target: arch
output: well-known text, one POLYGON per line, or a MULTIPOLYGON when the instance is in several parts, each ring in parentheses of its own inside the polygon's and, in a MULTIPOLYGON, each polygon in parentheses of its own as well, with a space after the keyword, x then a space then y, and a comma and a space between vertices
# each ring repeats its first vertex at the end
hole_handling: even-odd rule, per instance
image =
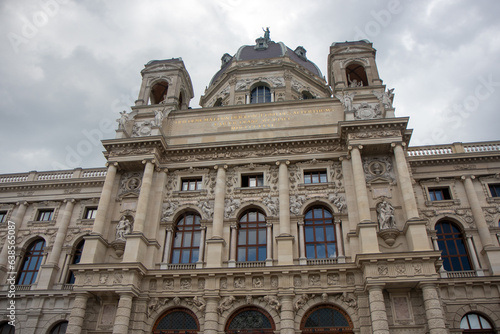
POLYGON ((192 206, 188 205, 183 205, 179 207, 178 207, 176 211, 172 214, 172 222, 174 222, 178 221, 181 216, 189 212, 195 213, 203 217, 203 213, 199 207, 192 206))
POLYGON ((17 276, 17 285, 29 285, 35 283, 37 278, 38 272, 41 265, 44 254, 45 247, 46 243, 43 238, 38 238, 29 244, 25 253, 17 276))
POLYGON ((235 210, 234 217, 237 217, 238 221, 247 211, 254 210, 261 211, 266 217, 271 216, 271 213, 266 205, 262 204, 262 202, 252 201, 248 201, 250 202, 245 202, 244 205, 239 208, 235 210))
POLYGON ((307 211, 309 211, 312 207, 317 206, 323 206, 329 210, 333 213, 341 214, 340 213, 337 207, 332 205, 326 198, 313 198, 305 201, 301 208, 300 215, 305 215, 307 211))
POLYGON ((447 220, 452 222, 458 226, 462 232, 469 228, 468 224, 465 222, 463 218, 459 216, 449 215, 439 215, 441 216, 434 217, 429 223, 430 228, 435 230, 437 225, 440 221, 447 220))
POLYGON ((10 325, 6 322, 4 322, 0 324, 0 334, 15 334, 15 327, 10 325))
POLYGON ((263 103, 273 102, 272 101, 271 94, 271 90, 268 84, 262 83, 264 82, 260 82, 252 86, 250 96, 250 104, 263 103))
POLYGON ((438 247, 442 252, 441 257, 443 261, 443 266, 446 271, 464 271, 473 270, 472 263, 470 259, 469 254, 463 233, 463 231, 458 224, 451 220, 447 219, 440 219, 435 225, 438 247))
POLYGON ((346 66, 345 70, 347 81, 349 87, 353 87, 368 86, 368 80, 366 71, 364 65, 358 62, 351 62, 346 66))
POLYGON ((237 260, 238 262, 259 261, 265 261, 267 256, 267 238, 266 215, 262 210, 251 208, 241 214, 238 220, 238 231, 236 248, 237 260))
POLYGON ((480 314, 475 312, 471 312, 464 315, 460 322, 460 329, 462 329, 464 334, 478 334, 482 333, 489 334, 496 334, 495 327, 489 319, 480 314))
POLYGON ((354 326, 348 314, 340 308, 329 304, 319 304, 309 309, 302 318, 300 326, 302 333, 316 332, 327 333, 353 333, 354 326))
POLYGON ((155 104, 159 104, 163 101, 166 100, 169 86, 169 83, 165 80, 160 80, 151 85, 150 98, 151 105, 155 104))
MULTIPOLYGON (((71 264, 78 264, 80 261, 83 254, 83 252, 85 241, 84 239, 80 239, 74 248, 71 255, 71 264)), ((66 281, 67 284, 74 284, 75 280, 75 276, 73 272, 74 271, 69 270, 68 277, 66 281)))
POLYGON ((311 99, 315 99, 315 96, 311 93, 308 91, 305 90, 301 92, 301 99, 304 100, 311 99))
POLYGON ((62 321, 55 324, 48 333, 49 334, 65 334, 68 325, 68 321, 62 321))
POLYGON ((187 211, 176 220, 174 234, 173 236, 171 253, 169 263, 173 264, 188 263, 196 263, 199 258, 199 252, 201 236, 201 216, 197 212, 187 211))
POLYGON ((465 305, 460 308, 455 314, 453 321, 453 328, 459 329, 463 317, 469 313, 475 313, 480 315, 486 318, 493 325, 500 322, 500 314, 494 310, 491 310, 487 307, 490 305, 484 305, 478 304, 474 309, 469 305, 465 305))
POLYGON ((225 329, 225 333, 273 333, 276 329, 275 322, 269 313, 260 307, 252 306, 246 306, 248 307, 243 307, 237 310, 231 315, 226 323, 225 329))
POLYGON ((197 333, 200 331, 200 325, 197 317, 195 313, 188 309, 183 307, 176 307, 168 310, 161 315, 155 323, 153 327, 153 334, 163 334, 178 333, 181 331, 186 334, 197 333))
POLYGON ((339 241, 337 239, 332 211, 323 205, 317 205, 315 206, 310 206, 304 215, 304 234, 305 254, 307 259, 313 259, 334 258, 338 256, 339 241))

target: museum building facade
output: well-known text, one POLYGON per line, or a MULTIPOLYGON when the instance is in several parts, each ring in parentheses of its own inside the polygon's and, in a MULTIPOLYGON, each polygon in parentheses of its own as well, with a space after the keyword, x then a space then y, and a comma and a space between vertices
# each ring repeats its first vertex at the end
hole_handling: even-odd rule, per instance
POLYGON ((393 88, 388 90, 379 76, 372 44, 367 41, 334 43, 329 47, 327 79, 307 57, 304 47, 291 48, 270 39, 269 30, 252 45, 242 46, 234 55, 224 54, 219 68, 200 100, 200 109, 188 107, 194 95, 190 77, 181 58, 150 61, 142 71, 142 83, 135 106, 120 115, 115 139, 102 140, 107 166, 101 168, 0 175, 0 333, 209 333, 378 333, 500 333, 500 142, 463 143, 409 148, 411 133, 406 117, 395 117, 393 88))

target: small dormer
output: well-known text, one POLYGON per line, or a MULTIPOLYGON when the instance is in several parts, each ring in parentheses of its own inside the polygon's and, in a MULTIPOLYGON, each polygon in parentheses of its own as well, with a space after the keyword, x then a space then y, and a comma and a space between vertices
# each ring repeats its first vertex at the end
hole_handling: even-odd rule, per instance
POLYGON ((222 68, 231 61, 233 57, 227 53, 226 53, 222 56, 221 61, 221 68, 222 68))
POLYGON ((294 51, 294 53, 302 59, 302 60, 307 61, 306 52, 307 52, 304 47, 300 46, 298 46, 294 51))

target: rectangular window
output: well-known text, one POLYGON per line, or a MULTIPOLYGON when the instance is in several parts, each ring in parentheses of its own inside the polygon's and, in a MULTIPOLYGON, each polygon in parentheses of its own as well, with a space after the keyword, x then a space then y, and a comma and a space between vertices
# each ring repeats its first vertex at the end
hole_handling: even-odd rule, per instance
POLYGON ((0 223, 4 223, 6 220, 7 215, 7 211, 0 211, 0 223))
POLYGON ((183 179, 182 182, 182 186, 181 190, 183 191, 187 191, 198 190, 202 189, 202 178, 194 178, 190 179, 183 179))
POLYGON ((261 187, 264 185, 263 182, 263 174, 255 174, 251 175, 242 175, 241 178, 241 187, 261 187))
POLYGON ((500 197, 500 184, 490 184, 489 187, 490 193, 492 198, 493 197, 500 197))
POLYGON ((304 183, 307 184, 327 183, 327 174, 326 170, 319 170, 317 171, 304 171, 304 183))
POLYGON ((441 188, 429 188, 428 190, 429 192, 429 196, 432 202, 433 201, 450 200, 452 199, 450 193, 450 191, 448 187, 445 187, 441 188))
POLYGON ((84 220, 85 219, 95 219, 97 211, 97 207, 87 207, 85 210, 84 220))
POLYGON ((53 217, 54 210, 52 209, 44 209, 38 211, 37 220, 38 221, 51 221, 53 217))

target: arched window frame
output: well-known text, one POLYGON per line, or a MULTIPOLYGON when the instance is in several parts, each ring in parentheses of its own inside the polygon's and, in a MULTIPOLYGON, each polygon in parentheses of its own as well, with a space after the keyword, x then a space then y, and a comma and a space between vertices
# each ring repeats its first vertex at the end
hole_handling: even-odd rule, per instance
POLYGON ((252 306, 250 307, 244 307, 237 310, 231 315, 226 323, 225 329, 225 333, 231 334, 236 333, 274 333, 276 329, 275 323, 272 317, 264 310, 258 307, 252 306), (269 328, 258 328, 252 329, 250 328, 246 330, 240 329, 230 329, 232 324, 233 320, 244 313, 250 311, 257 312, 261 314, 263 318, 267 319, 270 325, 269 328))
POLYGON ((170 264, 192 264, 197 263, 200 259, 200 246, 203 244, 202 235, 201 216, 196 212, 188 211, 177 217, 172 236, 170 255, 168 260, 170 264), (183 224, 189 217, 193 217, 193 224, 183 224), (188 262, 183 261, 185 255, 189 256, 188 262), (196 246, 196 237, 199 243, 196 246), (187 233, 193 233, 189 236, 187 233), (176 252, 178 250, 179 257, 176 252), (190 239, 186 239, 187 236, 190 239))
POLYGON ((368 75, 366 71, 366 67, 360 63, 355 61, 348 64, 345 68, 347 87, 362 87, 369 86, 368 75))
POLYGON ((496 332, 492 323, 489 319, 478 313, 472 312, 464 315, 460 322, 460 329, 462 329, 464 334, 478 334, 482 333, 487 334, 492 334, 496 333, 496 332))
POLYGON ((252 104, 266 103, 273 102, 272 93, 271 88, 266 84, 261 82, 253 86, 250 91, 249 99, 249 103, 252 104))
POLYGON ((161 80, 153 83, 151 87, 149 100, 151 105, 159 104, 164 101, 167 97, 168 95, 169 83, 165 80, 161 80))
MULTIPOLYGON (((71 254, 71 259, 70 263, 71 265, 78 264, 80 261, 83 254, 85 240, 80 240, 76 245, 74 249, 72 256, 71 254)), ((66 281, 66 284, 74 284, 75 280, 75 276, 73 272, 74 271, 69 270, 68 275, 68 277, 66 281)))
POLYGON ((457 223, 447 219, 442 219, 435 224, 436 236, 436 241, 438 248, 441 252, 441 257, 443 261, 443 268, 447 271, 453 272, 468 271, 474 270, 473 263, 463 231, 457 223))
POLYGON ((35 283, 37 279, 39 270, 41 265, 43 261, 45 249, 46 244, 44 238, 38 238, 30 243, 25 252, 17 277, 16 285, 30 285, 35 283))
MULTIPOLYGON (((190 310, 186 308, 174 308, 170 309, 161 315, 155 323, 153 327, 153 334, 171 334, 175 333, 192 334, 200 332, 200 326, 199 321, 195 313, 190 310), (165 329, 158 329, 159 325, 164 318, 176 312, 184 313, 186 317, 191 317, 194 321, 196 325, 196 329, 173 328, 165 329)), ((171 326, 174 327, 176 326, 171 326)))
POLYGON ((7 323, 9 322, 4 322, 0 324, 0 334, 15 334, 15 327, 9 324, 7 323))
POLYGON ((67 329, 68 323, 68 321, 63 321, 54 325, 51 329, 49 333, 50 334, 65 334, 67 329))
POLYGON ((325 332, 322 330, 328 330, 328 333, 339 333, 348 334, 353 333, 353 328, 354 326, 352 321, 348 314, 343 310, 333 305, 325 304, 320 304, 310 309, 306 312, 302 318, 300 326, 302 333, 325 332), (308 320, 313 314, 322 309, 328 309, 339 313, 345 320, 348 324, 348 326, 310 327, 305 327, 308 320))
POLYGON ((336 222, 332 210, 321 204, 311 206, 305 211, 303 225, 298 228, 303 228, 303 237, 301 241, 303 249, 302 256, 310 260, 317 259, 335 259, 343 255, 343 251, 341 237, 341 229, 340 222, 336 222), (321 217, 317 215, 317 210, 321 210, 321 217), (324 249, 324 257, 323 254, 323 247, 324 249), (312 253, 314 249, 314 256, 312 253), (332 252, 332 246, 334 247, 332 252))
POLYGON ((241 262, 246 262, 265 261, 267 258, 267 252, 268 244, 266 215, 260 209, 251 208, 242 213, 238 221, 237 230, 236 245, 234 246, 236 251, 236 261, 241 262), (255 222, 250 219, 254 213, 256 215, 255 222), (253 255, 255 249, 255 260, 253 255), (253 241, 254 237, 255 235, 255 242, 253 241))

